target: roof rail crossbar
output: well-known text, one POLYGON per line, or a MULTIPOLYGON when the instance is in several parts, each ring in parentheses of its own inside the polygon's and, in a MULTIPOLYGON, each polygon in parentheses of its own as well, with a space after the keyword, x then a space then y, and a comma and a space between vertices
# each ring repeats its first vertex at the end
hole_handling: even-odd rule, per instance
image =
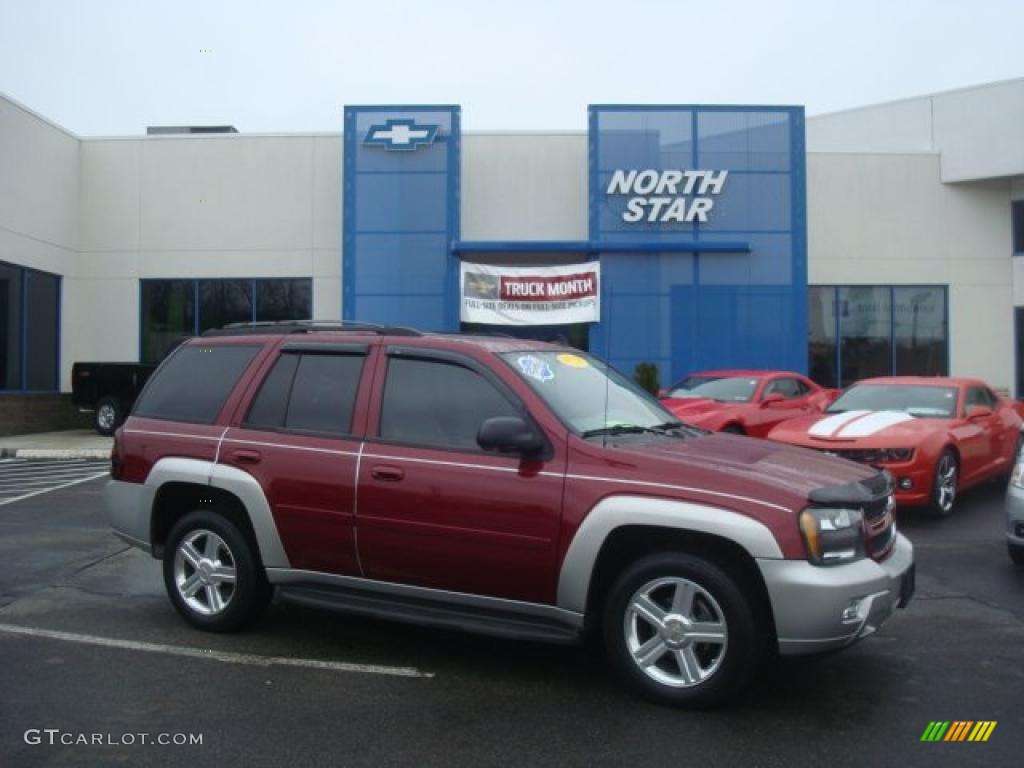
POLYGON ((420 332, 409 328, 351 321, 325 320, 285 320, 283 321, 257 321, 229 323, 221 327, 204 331, 200 336, 231 336, 256 335, 272 333, 285 333, 292 334, 325 331, 346 331, 372 333, 379 335, 408 336, 421 336, 420 332))

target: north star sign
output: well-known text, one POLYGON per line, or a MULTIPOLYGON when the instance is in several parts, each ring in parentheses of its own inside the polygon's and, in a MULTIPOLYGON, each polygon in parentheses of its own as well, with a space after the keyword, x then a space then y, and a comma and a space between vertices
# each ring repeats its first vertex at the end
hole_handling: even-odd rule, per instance
POLYGON ((615 170, 606 190, 606 195, 629 195, 622 217, 623 222, 683 223, 694 222, 705 223, 717 197, 723 190, 729 172, 725 170, 615 170))

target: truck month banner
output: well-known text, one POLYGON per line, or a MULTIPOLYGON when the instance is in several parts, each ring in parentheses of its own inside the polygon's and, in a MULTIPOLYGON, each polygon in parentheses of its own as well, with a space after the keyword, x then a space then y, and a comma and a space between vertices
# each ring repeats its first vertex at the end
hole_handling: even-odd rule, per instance
POLYGON ((598 322, 600 318, 600 263, 595 261, 572 265, 517 267, 461 263, 461 318, 462 322, 502 325, 541 325, 598 322))

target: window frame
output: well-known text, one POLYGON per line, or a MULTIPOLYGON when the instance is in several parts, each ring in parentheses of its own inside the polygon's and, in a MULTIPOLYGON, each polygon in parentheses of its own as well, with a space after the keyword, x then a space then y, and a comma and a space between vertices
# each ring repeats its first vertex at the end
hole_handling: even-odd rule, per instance
MULTIPOLYGON (((840 289, 852 287, 881 288, 888 290, 890 311, 889 326, 890 360, 888 376, 899 375, 921 375, 919 374, 896 374, 897 350, 895 296, 896 291, 902 289, 928 289, 941 291, 943 298, 943 311, 942 326, 944 342, 944 376, 949 376, 951 356, 949 284, 908 283, 904 284, 857 284, 817 283, 807 285, 808 292, 813 288, 832 291, 833 298, 835 367, 833 371, 836 389, 844 389, 857 381, 844 381, 842 377, 842 340, 842 322, 839 295, 840 289)), ((808 362, 810 362, 810 338, 808 338, 808 362)))
POLYGON ((1011 200, 1011 253, 1015 256, 1024 256, 1024 199, 1011 200))
POLYGON ((518 415, 540 436, 544 443, 544 449, 531 460, 548 461, 554 456, 554 449, 546 433, 530 412, 524 400, 492 369, 471 356, 452 351, 397 345, 390 345, 382 349, 383 367, 380 377, 381 383, 374 416, 372 434, 367 430, 366 442, 422 450, 438 451, 451 453, 487 456, 521 461, 521 456, 485 450, 479 447, 472 449, 451 446, 433 445, 388 439, 381 436, 381 425, 384 408, 384 399, 391 361, 395 358, 408 359, 459 366, 479 375, 496 389, 518 415))
POLYGON ((238 428, 255 431, 300 436, 319 437, 327 439, 362 439, 355 427, 356 411, 366 374, 370 348, 369 344, 361 343, 340 343, 284 342, 266 366, 255 389, 245 405, 244 415, 238 421, 238 428), (320 355, 361 357, 362 361, 353 396, 351 411, 349 415, 349 431, 344 433, 325 430, 315 430, 301 429, 287 426, 287 417, 294 385, 302 362, 301 358, 306 355, 320 355), (289 382, 284 414, 284 423, 277 427, 253 424, 249 421, 249 417, 265 385, 281 360, 286 355, 296 355, 299 359, 289 382))

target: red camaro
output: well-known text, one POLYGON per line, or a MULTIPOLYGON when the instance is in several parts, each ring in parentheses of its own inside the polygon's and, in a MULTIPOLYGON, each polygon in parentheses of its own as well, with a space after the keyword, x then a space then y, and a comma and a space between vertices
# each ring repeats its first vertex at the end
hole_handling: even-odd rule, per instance
POLYGON ((822 415, 804 417, 779 425, 767 436, 771 440, 812 448, 887 470, 896 478, 896 503, 907 506, 928 506, 936 515, 945 516, 952 511, 958 491, 1011 472, 1020 438, 1021 418, 1017 404, 997 396, 984 382, 975 379, 955 378, 886 377, 864 380, 846 390, 822 415))
POLYGON ((662 403, 682 421, 712 431, 724 431, 763 437, 779 423, 797 417, 820 413, 836 395, 836 391, 824 389, 797 372, 750 370, 722 370, 693 373, 661 393, 662 403))

